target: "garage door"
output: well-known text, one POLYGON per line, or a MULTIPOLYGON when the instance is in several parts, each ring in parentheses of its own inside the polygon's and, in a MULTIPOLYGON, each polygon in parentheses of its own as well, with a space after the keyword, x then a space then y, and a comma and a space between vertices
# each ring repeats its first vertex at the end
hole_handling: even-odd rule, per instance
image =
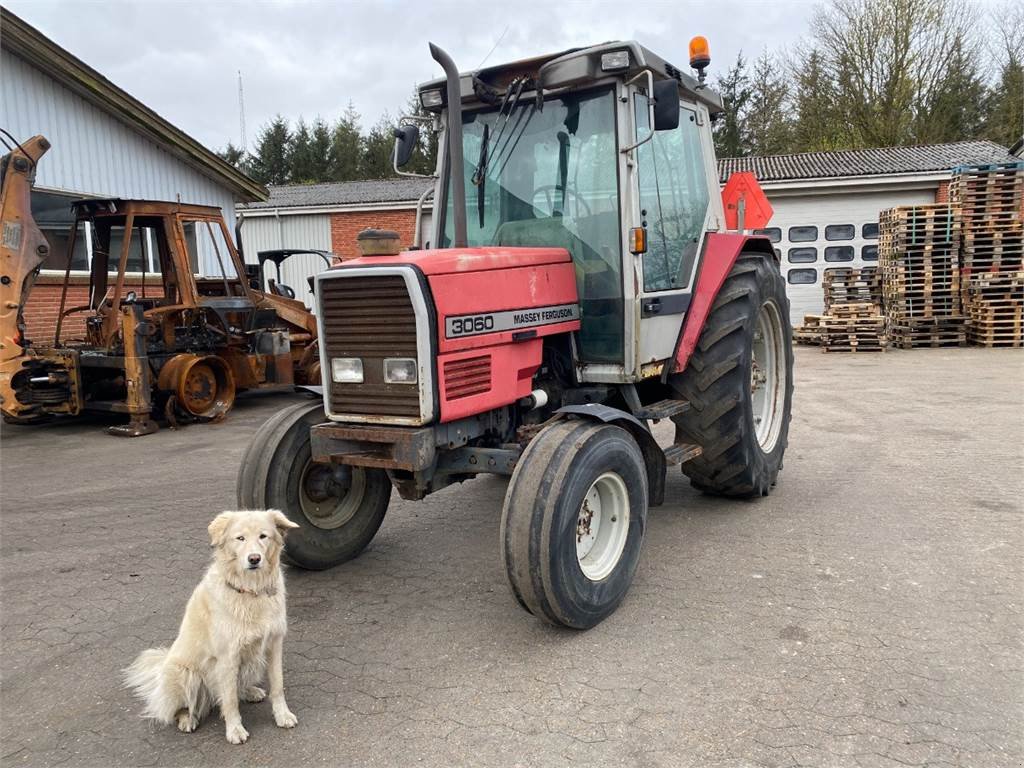
POLYGON ((787 282, 791 319, 794 326, 802 324, 805 314, 820 314, 823 310, 823 276, 827 270, 839 267, 873 266, 877 264, 878 218, 881 210, 895 206, 934 203, 934 192, 930 190, 878 193, 853 192, 846 194, 784 197, 770 199, 775 211, 768 229, 762 231, 770 236, 779 252, 782 270, 787 282))

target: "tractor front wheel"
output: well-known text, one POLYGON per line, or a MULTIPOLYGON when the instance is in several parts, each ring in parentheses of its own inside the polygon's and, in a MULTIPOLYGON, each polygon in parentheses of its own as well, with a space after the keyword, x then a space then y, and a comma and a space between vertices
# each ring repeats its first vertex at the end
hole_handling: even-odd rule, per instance
POLYGON ((696 488, 709 493, 741 498, 767 495, 777 481, 788 439, 793 387, 792 334, 784 280, 770 256, 760 253, 742 253, 726 279, 712 307, 696 347, 684 371, 669 380, 673 388, 692 404, 689 410, 673 419, 676 425, 676 443, 696 443, 704 452, 682 466, 696 488))
POLYGON ((625 597, 638 565, 646 523, 648 499, 647 476, 643 456, 633 437, 621 427, 579 420, 559 421, 541 431, 527 446, 513 474, 504 503, 500 534, 503 560, 514 595, 526 610, 555 625, 581 629, 593 627, 613 612, 625 597))
POLYGON ((304 569, 322 570, 354 558, 368 545, 381 525, 389 503, 392 485, 384 470, 312 462, 310 428, 326 420, 321 404, 310 405, 303 403, 289 408, 272 417, 258 430, 244 456, 238 475, 237 494, 239 506, 244 509, 279 509, 301 527, 288 534, 283 557, 288 562, 304 569))

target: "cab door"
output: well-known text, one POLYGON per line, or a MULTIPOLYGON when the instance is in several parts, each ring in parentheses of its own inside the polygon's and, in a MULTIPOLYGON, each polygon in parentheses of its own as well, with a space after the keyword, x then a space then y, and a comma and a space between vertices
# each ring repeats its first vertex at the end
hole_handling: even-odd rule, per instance
MULTIPOLYGON (((638 317, 635 370, 642 378, 660 373, 658 363, 674 355, 679 332, 691 298, 704 233, 708 228, 711 194, 704 135, 707 131, 708 112, 697 104, 681 101, 679 126, 675 129, 656 132, 651 140, 636 148, 636 177, 640 224, 646 231, 647 250, 639 257, 638 298, 638 317)), ((648 96, 638 92, 633 99, 637 134, 642 137, 650 130, 648 96)))

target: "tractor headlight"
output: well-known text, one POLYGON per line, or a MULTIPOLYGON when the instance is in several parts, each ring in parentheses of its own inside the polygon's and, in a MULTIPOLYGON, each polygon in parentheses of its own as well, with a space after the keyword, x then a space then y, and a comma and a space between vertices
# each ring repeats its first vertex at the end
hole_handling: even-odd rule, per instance
POLYGON ((362 359, 358 358, 331 358, 331 364, 332 380, 337 383, 362 383, 364 380, 362 359))
POLYGON ((417 364, 415 359, 407 358, 389 358, 384 360, 384 378, 386 383, 393 384, 413 384, 417 383, 417 364))
POLYGON ((601 69, 604 71, 615 71, 627 69, 630 63, 630 58, 628 50, 623 50, 602 54, 601 59, 601 69))
POLYGON ((421 91, 419 96, 422 107, 426 109, 435 109, 441 107, 443 103, 443 97, 442 92, 439 88, 438 90, 431 90, 421 91))

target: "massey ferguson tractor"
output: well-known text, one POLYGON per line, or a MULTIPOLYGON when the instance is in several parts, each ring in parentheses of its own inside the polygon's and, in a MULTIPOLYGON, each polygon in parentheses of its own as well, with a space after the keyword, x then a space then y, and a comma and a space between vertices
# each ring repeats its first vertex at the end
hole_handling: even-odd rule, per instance
MULTIPOLYGON (((525 610, 556 625, 584 629, 598 624, 622 602, 638 565, 649 507, 664 503, 667 467, 677 465, 702 492, 740 498, 766 496, 776 483, 787 442, 792 392, 791 328, 783 279, 769 240, 726 230, 710 127, 723 102, 702 81, 709 58, 703 37, 690 44, 694 78, 635 42, 606 43, 460 75, 447 53, 430 46, 446 77, 420 86, 419 98, 440 141, 430 249, 400 252, 387 232, 366 232, 362 256, 319 274, 316 280, 323 403, 298 405, 273 417, 260 429, 243 460, 236 486, 241 507, 281 509, 300 526, 287 540, 286 559, 302 568, 323 569, 353 558, 372 540, 387 510, 392 490, 412 501, 485 472, 510 476, 500 524, 500 550, 514 596, 525 610), (675 424, 674 444, 663 449, 652 435, 651 424, 666 419, 675 424)), ((402 167, 421 138, 412 122, 396 130, 395 166, 402 167)))

